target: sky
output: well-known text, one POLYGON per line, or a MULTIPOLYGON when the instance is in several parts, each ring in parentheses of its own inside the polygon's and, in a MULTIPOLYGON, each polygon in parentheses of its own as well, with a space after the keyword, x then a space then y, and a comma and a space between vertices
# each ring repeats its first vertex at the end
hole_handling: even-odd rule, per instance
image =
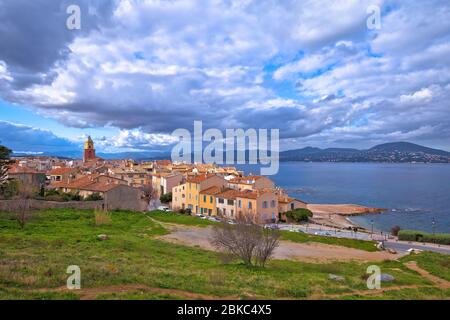
POLYGON ((384 142, 407 141, 450 151, 450 4, 448 0, 410 1, 380 0, 361 1, 341 0, 306 1, 284 0, 165 0, 120 1, 100 0, 0 0, 0 142, 18 152, 52 152, 78 150, 88 135, 92 136, 100 152, 115 152, 168 150, 175 143, 171 133, 178 128, 192 129, 195 120, 202 120, 204 128, 217 128, 223 131, 228 128, 279 128, 281 150, 307 147, 349 147, 366 148, 384 142), (70 16, 65 10, 74 3, 80 7, 80 29, 69 29, 65 23, 70 16), (379 29, 368 24, 375 16, 373 6, 380 9, 379 29))

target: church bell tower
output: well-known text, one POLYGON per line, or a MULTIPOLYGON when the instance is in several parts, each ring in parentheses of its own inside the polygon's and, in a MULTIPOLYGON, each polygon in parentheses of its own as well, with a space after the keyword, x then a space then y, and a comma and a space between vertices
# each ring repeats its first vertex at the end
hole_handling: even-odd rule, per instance
POLYGON ((96 159, 94 144, 94 143, 90 136, 88 136, 88 138, 84 145, 83 162, 85 162, 96 159))

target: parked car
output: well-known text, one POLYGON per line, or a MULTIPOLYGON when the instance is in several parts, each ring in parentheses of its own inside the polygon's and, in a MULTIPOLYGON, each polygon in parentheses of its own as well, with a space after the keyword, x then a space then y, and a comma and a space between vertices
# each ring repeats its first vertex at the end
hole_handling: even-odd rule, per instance
POLYGON ((205 216, 202 214, 195 214, 195 216, 201 218, 205 216))
POLYGON ((219 218, 215 217, 208 217, 208 220, 216 222, 221 222, 221 220, 219 218))
POLYGON ((159 205, 158 210, 166 212, 170 212, 170 211, 169 207, 165 206, 160 206, 159 205))
POLYGON ((237 223, 232 220, 228 220, 227 223, 231 225, 237 225, 235 224, 237 223))

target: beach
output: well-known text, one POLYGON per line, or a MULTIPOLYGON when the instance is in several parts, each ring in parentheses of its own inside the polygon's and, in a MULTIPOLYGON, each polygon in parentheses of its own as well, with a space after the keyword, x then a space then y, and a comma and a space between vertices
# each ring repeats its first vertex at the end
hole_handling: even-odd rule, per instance
POLYGON ((353 204, 308 204, 306 208, 313 212, 312 222, 320 225, 338 228, 341 229, 346 229, 350 227, 355 227, 362 228, 362 226, 356 224, 348 219, 347 217, 359 215, 370 214, 374 214, 379 213, 384 211, 384 209, 378 208, 372 208, 364 206, 353 204))

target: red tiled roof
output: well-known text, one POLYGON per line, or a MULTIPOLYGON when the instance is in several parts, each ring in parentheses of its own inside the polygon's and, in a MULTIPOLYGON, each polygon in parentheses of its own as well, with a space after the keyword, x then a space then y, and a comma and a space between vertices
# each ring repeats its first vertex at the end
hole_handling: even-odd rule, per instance
POLYGON ((253 182, 263 177, 261 176, 249 176, 245 177, 237 177, 230 180, 229 183, 249 184, 255 183, 253 182))
POLYGON ((259 195, 257 192, 249 190, 243 190, 245 191, 241 191, 236 194, 236 197, 242 198, 253 199, 257 199, 259 195))
POLYGON ((79 189, 88 191, 101 192, 106 192, 120 186, 120 184, 109 183, 97 182, 98 183, 93 183, 83 187, 80 187, 79 189))
POLYGON ((217 176, 212 174, 208 175, 206 174, 202 174, 193 177, 189 177, 187 180, 188 183, 195 183, 197 184, 202 182, 212 177, 217 176))
POLYGON ((236 190, 232 189, 224 189, 226 190, 216 196, 218 197, 228 199, 235 199, 236 197, 240 192, 236 190))
POLYGON ((75 168, 68 168, 64 167, 62 168, 57 168, 50 171, 49 172, 48 174, 51 175, 61 175, 77 171, 77 169, 75 168))
POLYGON ((211 187, 201 191, 200 194, 211 195, 215 195, 220 193, 221 192, 221 188, 216 186, 213 186, 211 187))

